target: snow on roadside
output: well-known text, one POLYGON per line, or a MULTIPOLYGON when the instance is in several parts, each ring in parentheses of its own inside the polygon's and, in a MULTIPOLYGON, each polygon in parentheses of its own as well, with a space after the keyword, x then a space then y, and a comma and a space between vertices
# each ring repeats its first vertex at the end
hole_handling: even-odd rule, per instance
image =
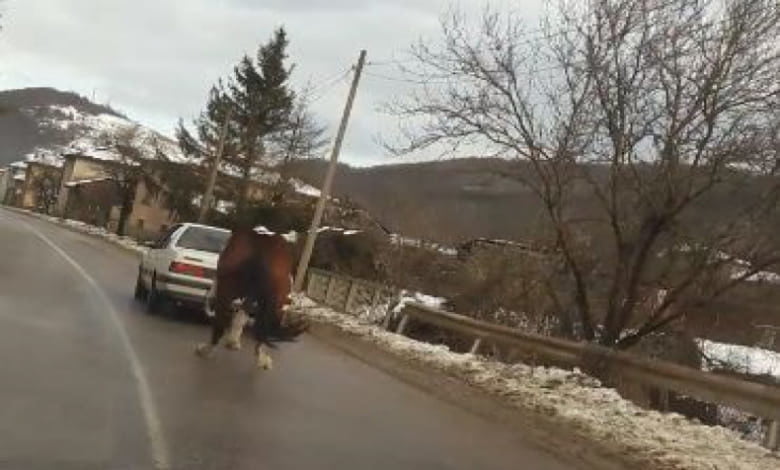
POLYGON ((704 356, 711 362, 710 366, 720 364, 727 366, 739 373, 758 375, 772 375, 780 381, 780 353, 762 348, 717 342, 698 338, 697 342, 704 356))
POLYGON ((455 248, 446 246, 436 243, 414 238, 406 237, 399 234, 390 234, 390 239, 392 243, 403 246, 421 248, 439 252, 440 253, 447 256, 456 256, 459 251, 455 248))
POLYGON ((291 182, 295 191, 300 194, 316 198, 320 197, 321 193, 320 189, 305 183, 297 179, 292 179, 291 182))
POLYGON ((69 219, 63 219, 31 211, 23 209, 13 208, 9 209, 29 215, 47 221, 51 223, 69 228, 82 233, 102 238, 116 245, 143 256, 149 249, 141 245, 131 238, 126 236, 121 237, 101 227, 93 226, 77 220, 69 219))
POLYGON ((442 309, 446 301, 446 299, 425 294, 418 292, 410 292, 402 289, 398 302, 391 312, 396 315, 400 313, 409 303, 418 303, 434 309, 442 309))
POLYGON ((423 343, 386 331, 379 327, 319 305, 303 295, 296 295, 293 299, 292 309, 316 321, 333 325, 348 333, 369 341, 402 357, 460 377, 471 385, 502 398, 517 408, 535 411, 561 424, 566 429, 615 446, 623 453, 642 460, 655 469, 714 469, 745 470, 776 469, 780 464, 780 457, 755 444, 741 440, 736 433, 722 427, 710 427, 695 423, 678 414, 666 414, 641 408, 620 397, 615 390, 602 387, 599 381, 581 372, 519 364, 512 365, 489 361, 479 356, 451 352, 446 346, 423 343))

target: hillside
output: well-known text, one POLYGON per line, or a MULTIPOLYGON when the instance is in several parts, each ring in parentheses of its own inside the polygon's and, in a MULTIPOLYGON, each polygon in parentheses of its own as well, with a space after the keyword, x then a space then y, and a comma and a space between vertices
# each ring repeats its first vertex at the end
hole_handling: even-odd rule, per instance
MULTIPOLYGON (((364 208, 391 230, 412 237, 421 238, 447 243, 454 243, 479 237, 510 239, 534 238, 539 236, 540 221, 545 220, 539 199, 517 179, 507 175, 519 174, 532 175, 531 171, 523 162, 484 158, 472 158, 358 168, 340 164, 334 183, 334 194, 339 198, 351 200, 364 208)), ((774 184, 770 179, 734 172, 728 176, 729 184, 722 184, 702 198, 684 216, 683 222, 691 231, 706 230, 717 225, 717 220, 728 220, 740 212, 744 200, 751 200, 769 189, 774 184)), ((292 170, 295 175, 310 184, 320 186, 328 163, 321 160, 297 161, 292 170)), ((601 216, 599 205, 589 187, 575 187, 572 194, 576 204, 575 211, 583 217, 601 216)), ((598 168, 591 168, 591 173, 599 178, 598 168)), ((770 220, 780 229, 780 220, 770 220)))
MULTIPOLYGON (((392 230, 410 236, 452 243, 478 237, 515 238, 532 233, 540 209, 537 199, 519 182, 501 174, 517 171, 516 163, 493 159, 458 159, 421 163, 388 165, 365 168, 356 168, 340 164, 334 184, 334 195, 340 198, 351 200, 365 208, 392 230)), ((323 160, 298 161, 293 167, 293 173, 310 184, 320 186, 327 164, 323 160)))
MULTIPOLYGON (((58 160, 58 155, 67 150, 90 150, 100 146, 100 137, 107 132, 139 125, 112 108, 94 103, 74 93, 60 91, 50 88, 27 88, 27 89, 0 91, 0 166, 19 160, 28 160, 32 159, 54 162, 58 160)), ((173 142, 150 129, 139 126, 140 135, 146 138, 152 135, 171 152, 178 152, 173 142)))

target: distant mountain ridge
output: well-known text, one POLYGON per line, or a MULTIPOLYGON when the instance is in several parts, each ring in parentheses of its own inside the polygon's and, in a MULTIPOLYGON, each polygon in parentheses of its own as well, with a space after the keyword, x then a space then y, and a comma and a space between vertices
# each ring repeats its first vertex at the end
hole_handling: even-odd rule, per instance
MULTIPOLYGON (((523 170, 524 166, 515 161, 484 158, 466 158, 415 163, 402 163, 363 168, 357 168, 342 164, 338 168, 333 189, 335 197, 351 200, 367 210, 392 231, 406 235, 444 243, 455 243, 480 237, 515 239, 532 236, 541 213, 541 205, 529 189, 511 175, 523 170)), ((317 187, 321 185, 327 164, 324 160, 304 160, 293 163, 291 170, 293 175, 317 187)))

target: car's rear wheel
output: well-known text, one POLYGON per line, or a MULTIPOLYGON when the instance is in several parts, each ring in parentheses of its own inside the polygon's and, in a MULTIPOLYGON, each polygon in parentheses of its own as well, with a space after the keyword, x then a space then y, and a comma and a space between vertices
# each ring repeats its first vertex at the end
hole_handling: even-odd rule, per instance
POLYGON ((151 280, 150 286, 147 291, 146 300, 146 309, 147 313, 153 314, 157 313, 161 305, 162 301, 161 295, 157 289, 156 282, 156 274, 153 274, 151 280))
POLYGON ((139 268, 139 272, 137 278, 134 294, 134 298, 137 300, 145 300, 148 294, 148 290, 144 284, 142 278, 141 271, 139 268))

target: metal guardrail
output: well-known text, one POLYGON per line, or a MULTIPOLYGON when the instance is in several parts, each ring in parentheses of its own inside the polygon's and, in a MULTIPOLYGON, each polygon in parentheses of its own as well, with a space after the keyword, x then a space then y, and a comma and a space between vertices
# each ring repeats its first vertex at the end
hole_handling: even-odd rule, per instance
POLYGON ((768 385, 705 372, 699 370, 662 361, 651 360, 587 343, 580 343, 526 333, 516 329, 484 322, 460 315, 434 309, 418 304, 407 304, 402 312, 402 318, 396 330, 399 335, 403 333, 410 319, 444 328, 474 338, 472 352, 476 352, 480 345, 487 341, 513 348, 555 364, 581 368, 586 371, 599 370, 602 377, 606 376, 613 380, 628 381, 656 387, 661 390, 678 392, 706 402, 732 406, 756 416, 772 420, 767 435, 765 446, 771 449, 778 449, 778 424, 780 420, 780 386, 768 385))
MULTIPOLYGON (((517 351, 526 356, 536 358, 549 365, 580 368, 617 382, 628 382, 655 387, 664 392, 673 391, 707 402, 731 406, 759 417, 771 420, 765 443, 766 447, 777 450, 780 445, 780 386, 768 385, 710 373, 662 361, 651 360, 584 342, 576 342, 522 332, 518 329, 485 322, 461 315, 435 309, 419 304, 406 304, 401 313, 401 318, 395 328, 396 333, 403 334, 411 320, 442 328, 473 339, 471 352, 476 353, 484 344, 494 344, 517 351)), ((381 284, 332 273, 318 269, 310 269, 308 276, 307 295, 314 300, 348 314, 358 314, 365 309, 391 303, 398 291, 381 284)), ((383 326, 388 327, 387 319, 383 326)))

